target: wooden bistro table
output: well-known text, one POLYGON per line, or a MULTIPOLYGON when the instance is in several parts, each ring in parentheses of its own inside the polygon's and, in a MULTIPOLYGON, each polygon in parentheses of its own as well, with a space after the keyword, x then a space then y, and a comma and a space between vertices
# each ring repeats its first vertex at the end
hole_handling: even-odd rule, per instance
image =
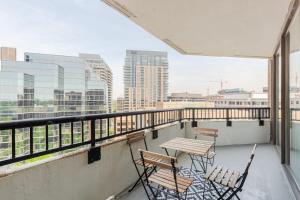
POLYGON ((183 152, 188 154, 191 160, 191 164, 190 173, 192 172, 193 167, 194 167, 196 171, 201 173, 206 173, 207 169, 208 157, 209 150, 213 147, 213 142, 211 141, 202 140, 190 139, 177 137, 175 138, 170 140, 160 145, 166 152, 169 156, 168 149, 170 149, 183 152), (196 165, 197 162, 201 168, 200 170, 196 165))

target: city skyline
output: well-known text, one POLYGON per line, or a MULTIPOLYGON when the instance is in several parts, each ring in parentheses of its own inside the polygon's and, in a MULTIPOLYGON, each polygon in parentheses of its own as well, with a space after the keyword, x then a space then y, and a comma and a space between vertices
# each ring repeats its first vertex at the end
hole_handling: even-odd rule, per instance
POLYGON ((27 51, 51 54, 72 55, 77 55, 81 52, 100 54, 105 60, 111 68, 114 75, 113 94, 113 99, 119 96, 123 96, 123 78, 122 70, 126 49, 164 51, 168 52, 169 60, 169 92, 186 92, 201 93, 206 95, 209 88, 211 94, 216 93, 220 86, 215 81, 223 80, 229 82, 223 86, 227 88, 241 87, 247 90, 254 90, 259 91, 262 87, 267 85, 267 60, 263 59, 231 58, 221 58, 198 56, 185 56, 180 54, 139 27, 122 16, 100 1, 96 0, 92 1, 78 0, 71 0, 67 1, 40 2, 34 1, 30 2, 11 1, 2 3, 3 6, 0 13, 0 24, 8 28, 0 32, 0 46, 10 46, 18 48, 18 60, 23 59, 23 53, 27 51), (64 12, 66 7, 68 7, 68 15, 64 12), (10 24, 6 23, 9 18, 10 24), (238 76, 235 72, 239 72, 238 76))

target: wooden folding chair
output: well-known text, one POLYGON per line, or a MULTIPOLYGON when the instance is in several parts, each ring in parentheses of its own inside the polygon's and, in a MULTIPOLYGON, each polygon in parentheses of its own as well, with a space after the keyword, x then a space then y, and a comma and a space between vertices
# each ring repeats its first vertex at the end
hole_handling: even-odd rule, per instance
MULTIPOLYGON (((247 164, 245 171, 241 174, 237 171, 231 170, 223 167, 219 165, 212 167, 211 170, 206 173, 204 177, 205 180, 210 182, 219 197, 218 198, 219 200, 225 198, 226 200, 233 199, 231 198, 235 197, 238 199, 240 199, 237 194, 237 193, 242 191, 243 186, 248 175, 249 169, 254 157, 256 148, 256 144, 255 144, 252 151, 249 162, 247 164), (218 190, 217 186, 217 184, 220 188, 218 190)), ((204 187, 203 198, 204 200, 205 188, 205 184, 204 187)))
POLYGON ((198 139, 198 136, 201 135, 206 136, 212 138, 213 142, 213 149, 210 150, 207 155, 207 160, 211 166, 213 166, 216 154, 216 139, 218 136, 218 129, 208 128, 194 128, 195 132, 195 139, 198 139))
POLYGON ((145 173, 149 174, 150 175, 154 170, 155 172, 155 167, 151 164, 147 164, 146 166, 147 170, 142 172, 142 174, 139 170, 138 166, 144 167, 143 166, 142 159, 140 158, 139 153, 138 151, 134 152, 133 145, 139 142, 140 142, 144 143, 141 145, 144 146, 145 150, 148 150, 146 139, 146 137, 144 131, 139 131, 141 132, 137 132, 126 135, 127 139, 127 143, 129 146, 131 157, 132 160, 137 172, 138 176, 139 176, 138 179, 128 192, 130 192, 136 187, 139 182, 141 182, 146 192, 147 192, 146 188, 143 181, 143 178, 145 178, 145 173), (136 156, 134 155, 136 152, 136 156))
MULTIPOLYGON (((143 162, 145 174, 146 174, 146 183, 150 190, 155 200, 157 198, 159 191, 166 193, 166 199, 169 195, 181 199, 186 199, 188 187, 192 184, 193 180, 177 174, 179 170, 174 166, 177 161, 175 157, 168 156, 148 151, 140 150, 141 157, 143 162), (150 163, 160 169, 149 176, 146 172, 147 167, 150 163), (181 198, 182 194, 185 194, 183 198, 181 198), (175 192, 174 195, 171 191, 175 192), (158 186, 156 188, 154 184, 158 186), (153 191, 156 190, 156 193, 153 191)), ((147 197, 150 199, 150 196, 147 197)))

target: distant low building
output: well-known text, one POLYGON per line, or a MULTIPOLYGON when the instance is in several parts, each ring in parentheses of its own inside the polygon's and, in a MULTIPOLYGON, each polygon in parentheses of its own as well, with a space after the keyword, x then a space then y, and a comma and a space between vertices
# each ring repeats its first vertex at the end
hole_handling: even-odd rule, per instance
POLYGON ((201 95, 203 94, 195 93, 190 93, 187 92, 183 93, 171 93, 170 97, 169 95, 167 99, 169 101, 175 102, 176 101, 180 102, 182 101, 193 102, 197 102, 204 101, 207 99, 201 95))
POLYGON ((241 89, 237 89, 239 90, 230 90, 219 92, 220 96, 220 98, 215 100, 215 107, 264 107, 268 106, 268 93, 262 93, 248 92, 241 89))
POLYGON ((161 102, 157 103, 157 109, 175 109, 180 108, 197 107, 214 107, 214 102, 204 101, 169 101, 165 102, 161 102))
POLYGON ((0 61, 16 61, 16 48, 6 47, 0 47, 0 61))
POLYGON ((218 94, 221 95, 238 94, 241 94, 250 93, 246 91, 241 88, 234 88, 232 89, 225 89, 218 91, 218 94))

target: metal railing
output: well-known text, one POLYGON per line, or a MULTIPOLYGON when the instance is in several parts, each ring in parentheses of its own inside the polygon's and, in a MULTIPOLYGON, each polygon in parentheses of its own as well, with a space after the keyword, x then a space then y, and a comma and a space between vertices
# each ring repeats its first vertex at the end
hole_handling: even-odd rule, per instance
POLYGON ((184 120, 197 120, 201 119, 205 120, 212 119, 226 120, 237 119, 256 119, 260 120, 270 118, 270 108, 186 108, 184 109, 156 110, 131 112, 102 114, 79 116, 26 120, 18 121, 4 122, 0 123, 0 134, 6 133, 10 139, 7 144, 7 156, 4 160, 0 160, 0 166, 26 160, 44 155, 63 151, 88 145, 92 148, 98 143, 113 138, 131 133, 137 131, 148 129, 154 130, 158 126, 184 120), (18 151, 18 138, 28 134, 28 136, 23 145, 28 148, 22 148, 22 151, 18 151))
POLYGON ((186 108, 184 114, 185 119, 196 120, 200 119, 207 120, 220 119, 224 120, 241 119, 258 119, 258 120, 270 118, 270 108, 266 107, 239 107, 237 108, 186 108))

